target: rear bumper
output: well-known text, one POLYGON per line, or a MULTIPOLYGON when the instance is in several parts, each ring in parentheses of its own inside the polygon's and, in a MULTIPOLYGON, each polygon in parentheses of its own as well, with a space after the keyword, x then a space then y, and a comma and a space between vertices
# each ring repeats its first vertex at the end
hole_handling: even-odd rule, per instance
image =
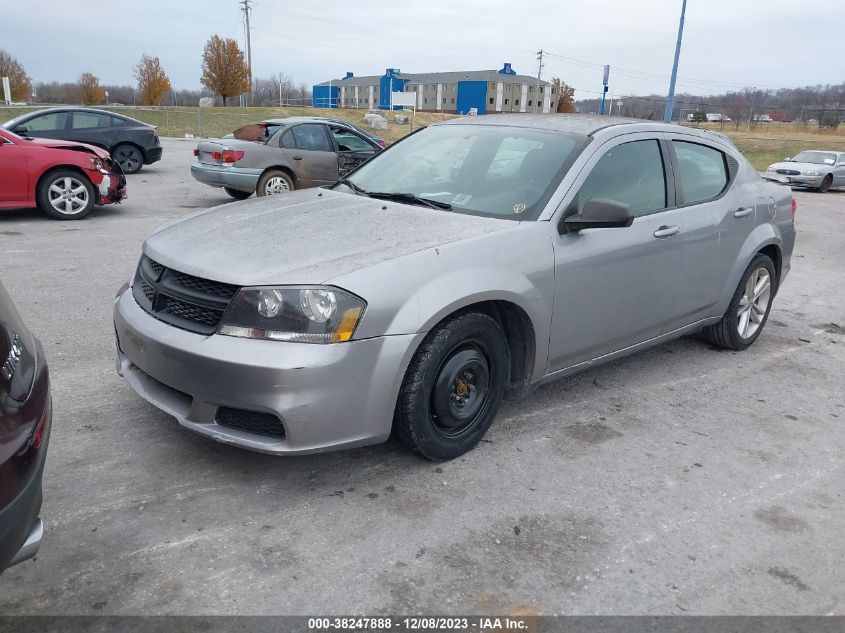
POLYGON ((162 159, 163 152, 163 148, 159 146, 160 147, 155 147, 145 150, 145 157, 144 164, 151 164, 158 161, 162 159))
MULTIPOLYGON (((39 463, 35 474, 15 499, 0 512, 0 573, 7 567, 20 563, 33 557, 38 552, 43 535, 43 523, 39 517, 42 501, 42 481, 44 466, 46 459, 48 438, 46 436, 38 454, 39 463)), ((51 426, 51 420, 46 430, 48 434, 51 426)))
POLYGON ((240 168, 231 166, 226 167, 195 162, 191 166, 191 174, 198 181, 211 186, 220 187, 226 187, 246 192, 254 192, 262 170, 258 169, 240 168))

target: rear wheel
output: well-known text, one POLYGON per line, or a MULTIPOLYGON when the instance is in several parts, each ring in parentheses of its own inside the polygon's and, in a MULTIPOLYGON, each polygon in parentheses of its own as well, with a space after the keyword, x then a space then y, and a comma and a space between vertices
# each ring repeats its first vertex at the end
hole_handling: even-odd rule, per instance
POLYGON ((55 219, 68 220, 80 219, 88 215, 94 206, 96 200, 94 187, 88 179, 77 171, 61 169, 47 175, 41 182, 36 193, 39 206, 44 212, 55 219))
POLYGON ((228 187, 224 187, 224 191, 233 198, 237 200, 244 200, 248 198, 252 195, 252 192, 246 192, 241 190, 235 189, 228 187))
POLYGON ((706 328, 703 333, 707 340, 719 347, 740 351, 750 346, 760 334, 767 320, 777 286, 775 267, 771 259, 766 255, 758 254, 747 268, 738 286, 725 314, 719 322, 706 328))
POLYGON ((269 170, 262 175, 258 182, 256 189, 256 195, 259 196, 273 195, 288 192, 294 190, 294 184, 292 178, 286 173, 280 170, 269 170))
POLYGON ((111 155, 113 160, 118 163, 125 174, 133 174, 139 172, 143 165, 143 156, 141 152, 138 148, 130 144, 124 143, 118 145, 112 150, 111 155))
POLYGON ((483 313, 468 312, 454 317, 439 325, 429 333, 413 357, 402 384, 395 413, 394 428, 402 443, 423 457, 433 460, 452 459, 472 449, 484 435, 496 416, 508 383, 509 351, 503 331, 495 320, 483 313))
POLYGON ((821 184, 818 188, 819 193, 827 193, 832 183, 832 177, 829 173, 823 180, 821 184))

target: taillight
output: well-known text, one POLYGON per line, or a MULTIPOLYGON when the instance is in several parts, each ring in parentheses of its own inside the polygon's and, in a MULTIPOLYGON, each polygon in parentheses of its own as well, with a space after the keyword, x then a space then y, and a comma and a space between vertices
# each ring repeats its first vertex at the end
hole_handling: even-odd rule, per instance
POLYGON ((793 195, 791 205, 791 211, 793 220, 794 220, 797 210, 797 206, 798 206, 796 198, 793 195))
POLYGON ((377 144, 383 148, 386 148, 386 144, 384 140, 379 140, 378 139, 377 144))
POLYGON ((45 436, 48 422, 50 418, 51 410, 51 400, 47 399, 47 404, 37 425, 33 433, 31 440, 31 444, 36 450, 40 448, 45 436))
POLYGON ((234 163, 242 159, 244 155, 244 152, 239 150, 231 150, 227 149, 222 152, 222 163, 234 163))
POLYGON ((192 150, 193 156, 197 157, 199 154, 199 150, 196 148, 195 148, 192 150))

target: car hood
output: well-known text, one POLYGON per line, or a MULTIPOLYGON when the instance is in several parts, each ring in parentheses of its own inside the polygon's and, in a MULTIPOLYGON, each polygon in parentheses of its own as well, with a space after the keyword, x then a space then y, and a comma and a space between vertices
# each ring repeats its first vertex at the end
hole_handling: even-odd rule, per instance
POLYGON ((777 170, 778 169, 784 169, 800 171, 804 171, 815 170, 823 173, 832 169, 833 165, 823 165, 814 163, 796 162, 779 162, 769 166, 769 169, 777 170))
POLYGON ((109 152, 92 145, 76 142, 42 138, 32 138, 30 142, 43 146, 56 149, 73 150, 92 153, 101 158, 109 158, 109 152))
POLYGON ((144 253, 164 265, 189 274, 241 286, 279 284, 320 284, 339 276, 422 250, 517 226, 515 221, 466 215, 379 200, 322 189, 308 189, 278 196, 264 197, 225 205, 166 223, 157 229, 144 243, 144 253))

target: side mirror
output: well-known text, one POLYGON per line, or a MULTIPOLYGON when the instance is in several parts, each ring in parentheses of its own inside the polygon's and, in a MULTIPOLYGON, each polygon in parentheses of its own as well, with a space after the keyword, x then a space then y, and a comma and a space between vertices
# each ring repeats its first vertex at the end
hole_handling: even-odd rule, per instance
POLYGON ((784 162, 791 162, 792 158, 790 157, 786 157, 782 160, 784 160, 784 162))
POLYGON ((23 126, 18 126, 13 130, 15 134, 20 135, 26 135, 29 131, 27 127, 23 126))
POLYGON ((619 228, 631 226, 634 218, 628 205, 611 199, 593 198, 586 202, 580 214, 571 215, 565 218, 562 223, 566 230, 574 232, 591 228, 619 228))

